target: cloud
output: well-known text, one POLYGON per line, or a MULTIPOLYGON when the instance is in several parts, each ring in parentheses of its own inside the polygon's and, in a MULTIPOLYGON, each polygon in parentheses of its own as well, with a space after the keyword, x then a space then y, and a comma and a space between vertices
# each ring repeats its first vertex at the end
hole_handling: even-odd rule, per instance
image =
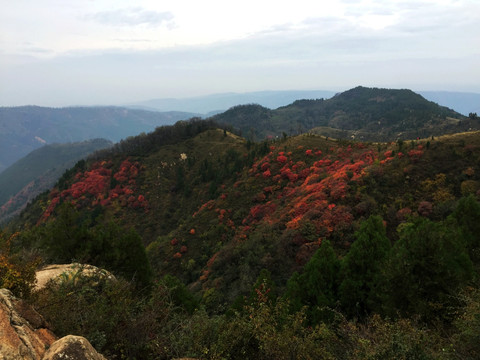
POLYGON ((52 54, 55 52, 51 49, 49 49, 40 47, 30 46, 26 46, 22 48, 25 53, 32 54, 44 55, 47 54, 52 54))
MULTIPOLYGON (((241 92, 270 89, 304 89, 308 88, 342 90, 358 85, 414 89, 480 91, 480 70, 478 66, 478 29, 480 4, 473 2, 449 2, 445 0, 438 6, 434 1, 414 0, 391 1, 391 7, 383 6, 383 2, 371 0, 361 2, 344 0, 345 4, 351 4, 347 10, 333 13, 310 13, 307 17, 285 18, 233 38, 191 46, 179 40, 176 46, 158 47, 161 38, 175 39, 176 31, 160 34, 156 27, 170 27, 177 21, 179 33, 194 35, 181 21, 186 21, 178 9, 174 10, 175 14, 148 10, 138 7, 92 13, 82 19, 92 30, 84 34, 94 34, 100 39, 109 37, 103 46, 90 46, 96 36, 90 35, 84 48, 79 46, 54 57, 41 56, 32 49, 31 55, 39 59, 8 57, 8 52, 0 50, 0 105, 33 103, 47 105, 94 104, 125 103, 157 97, 184 97, 209 93, 233 91, 241 92), (92 22, 109 26, 92 26, 92 22), (138 26, 135 30, 120 28, 138 26), (370 6, 356 8, 364 3, 370 6)), ((19 44, 23 46, 49 48, 49 43, 19 44)), ((195 22, 190 22, 194 30, 201 31, 195 22)), ((198 19, 208 19, 195 12, 198 19)), ((217 29, 223 28, 212 20, 217 29)))
MULTIPOLYGON (((367 57, 366 44, 346 41, 340 45, 334 38, 328 43, 313 36, 310 42, 300 44, 292 34, 291 37, 270 36, 192 47, 188 46, 148 51, 114 51, 72 55, 25 64, 20 69, 8 66, 0 67, 0 77, 4 80, 5 88, 0 87, 0 97, 5 105, 22 105, 30 103, 42 105, 61 106, 76 104, 118 104, 163 97, 184 97, 232 91, 241 92, 261 90, 310 89, 346 90, 357 85, 413 89, 479 91, 478 56, 454 59, 417 57, 402 56, 375 56, 367 57)), ((372 43, 369 49, 381 45, 372 43)))
POLYGON ((151 39, 137 38, 115 38, 112 40, 121 43, 151 43, 155 41, 151 39))
POLYGON ((130 7, 132 8, 127 8, 108 11, 104 11, 88 14, 83 17, 84 20, 93 21, 106 25, 117 26, 129 26, 146 25, 154 27, 157 27, 165 25, 169 28, 174 26, 173 20, 175 16, 170 12, 160 12, 148 10, 140 7, 130 7))

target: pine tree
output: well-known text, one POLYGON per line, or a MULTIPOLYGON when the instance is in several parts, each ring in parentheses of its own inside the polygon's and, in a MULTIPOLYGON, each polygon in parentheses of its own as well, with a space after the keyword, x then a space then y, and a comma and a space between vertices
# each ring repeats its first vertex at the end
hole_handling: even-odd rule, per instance
POLYGON ((330 242, 324 239, 320 247, 305 266, 302 274, 294 273, 287 283, 287 293, 286 295, 290 302, 293 311, 298 311, 304 306, 308 306, 307 317, 312 325, 330 319, 330 312, 324 308, 334 308, 337 299, 338 275, 340 263, 330 242))
POLYGON ((355 235, 356 239, 342 263, 341 275, 342 281, 339 290, 339 295, 340 301, 344 309, 349 316, 363 317, 369 313, 377 307, 379 302, 379 285, 381 278, 381 270, 384 262, 390 249, 390 242, 386 235, 386 230, 381 217, 377 216, 370 216, 366 221, 362 223, 360 228, 355 235))
POLYGON ((455 210, 449 218, 454 220, 458 224, 461 235, 465 242, 470 258, 476 265, 480 266, 480 205, 472 194, 461 199, 460 200, 455 210))
POLYGON ((472 264, 464 246, 459 231, 455 228, 444 223, 435 223, 424 218, 420 218, 403 228, 399 239, 393 248, 385 268, 385 288, 386 296, 384 310, 387 315, 394 316, 398 313, 403 316, 419 315, 424 321, 432 321, 439 318, 443 319, 447 313, 448 307, 453 305, 457 290, 472 278, 472 264))

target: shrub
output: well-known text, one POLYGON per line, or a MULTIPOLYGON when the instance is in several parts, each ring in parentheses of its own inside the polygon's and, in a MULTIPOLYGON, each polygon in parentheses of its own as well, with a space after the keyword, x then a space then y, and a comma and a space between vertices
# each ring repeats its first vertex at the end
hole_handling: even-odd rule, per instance
POLYGON ((15 295, 21 297, 29 297, 36 280, 35 273, 36 268, 40 261, 39 257, 29 261, 23 261, 20 257, 11 254, 11 244, 18 234, 15 234, 8 236, 0 231, 0 288, 5 288, 10 290, 15 295))

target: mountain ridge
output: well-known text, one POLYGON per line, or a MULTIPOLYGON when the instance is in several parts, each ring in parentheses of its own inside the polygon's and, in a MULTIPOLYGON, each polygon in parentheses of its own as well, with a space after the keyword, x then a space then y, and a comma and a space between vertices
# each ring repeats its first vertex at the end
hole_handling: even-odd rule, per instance
MULTIPOLYGON (((170 111, 160 112, 158 108, 151 107, 147 110, 135 109, 136 104, 129 107, 109 106, 75 106, 64 108, 48 108, 32 105, 20 107, 0 107, 0 172, 22 156, 46 143, 77 141, 100 137, 115 141, 144 132, 152 131, 156 126, 172 124, 176 121, 198 116, 212 117, 224 112, 235 106, 256 103, 268 108, 269 110, 283 108, 302 99, 327 99, 339 94, 331 91, 303 90, 296 91, 263 91, 239 94, 235 93, 216 94, 207 96, 181 99, 159 99, 165 103, 165 109, 170 111), (183 105, 188 105, 193 112, 171 111, 177 106, 174 104, 183 104, 179 109, 187 110, 183 105), (194 109, 195 105, 203 107, 194 109)), ((449 98, 455 97, 461 104, 462 111, 466 112, 468 105, 474 113, 476 108, 473 104, 476 100, 480 105, 480 95, 471 93, 440 93, 425 92, 440 102, 447 102, 444 94, 452 94, 449 98), (469 99, 465 105, 465 98, 469 99)), ((288 134, 299 133, 310 129, 308 122, 304 124, 300 123, 294 126, 275 133, 276 137, 284 131, 288 134)), ((339 132, 331 130, 326 133, 336 134, 339 132)), ((356 134, 349 132, 345 136, 350 137, 356 134)), ((251 129, 244 129, 246 135, 251 129)), ((461 131, 466 129, 455 129, 461 131)), ((268 134, 257 134, 263 136, 268 134)))
POLYGON ((188 118, 194 115, 180 112, 169 112, 163 113, 129 109, 117 107, 86 107, 50 108, 35 106, 24 106, 22 107, 0 107, 0 172, 17 160, 45 144, 75 142, 98 138, 103 138, 116 142, 124 138, 153 130, 158 126, 169 124, 188 118))
POLYGON ((272 91, 266 90, 262 91, 239 93, 221 93, 194 97, 182 98, 167 98, 146 100, 135 104, 135 106, 145 106, 149 108, 163 111, 167 110, 178 110, 206 114, 213 112, 219 111, 223 112, 234 106, 239 105, 253 103, 257 103, 269 108, 277 108, 291 103, 298 99, 307 98, 325 98, 333 96, 336 92, 324 90, 294 90, 272 91))
MULTIPOLYGON (((127 107, 143 107, 147 110, 163 111, 168 110, 188 111, 207 115, 212 112, 223 112, 234 106, 252 103, 258 104, 271 109, 275 109, 292 103, 297 100, 304 99, 318 99, 322 98, 327 99, 332 97, 342 92, 337 91, 321 90, 269 90, 261 91, 241 93, 222 93, 192 97, 180 98, 165 98, 153 99, 125 105, 127 107)), ((431 91, 415 90, 415 92, 423 96, 430 101, 436 102, 441 106, 446 106, 466 116, 472 112, 480 113, 480 94, 471 92, 441 91, 431 91)))
POLYGON ((332 131, 336 131, 337 135, 367 141, 390 141, 400 139, 412 139, 449 133, 479 129, 480 123, 478 119, 468 119, 464 116, 452 110, 427 100, 420 95, 408 89, 397 90, 393 89, 368 88, 359 86, 353 89, 340 93, 329 99, 305 100, 298 100, 291 104, 274 110, 268 109, 259 105, 244 105, 233 107, 225 112, 211 117, 214 121, 228 124, 237 128, 247 137, 258 140, 269 136, 278 137, 284 134, 293 135, 312 130, 323 135, 330 136, 332 131), (337 130, 347 131, 346 135, 337 130))

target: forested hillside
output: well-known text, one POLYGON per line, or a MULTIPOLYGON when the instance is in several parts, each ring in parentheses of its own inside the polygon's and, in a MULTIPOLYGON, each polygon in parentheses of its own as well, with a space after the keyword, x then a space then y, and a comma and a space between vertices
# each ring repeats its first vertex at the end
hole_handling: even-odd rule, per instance
POLYGON ((45 145, 38 149, 33 151, 0 173, 0 223, 3 223, 14 214, 19 212, 28 202, 42 192, 51 188, 62 174, 79 160, 86 157, 95 151, 106 148, 114 144, 106 139, 94 139, 86 141, 75 143, 45 145))
POLYGON ((480 123, 478 119, 470 119, 450 109, 438 105, 409 90, 398 90, 358 87, 339 94, 327 100, 321 99, 299 100, 290 105, 273 110, 256 105, 248 105, 238 106, 213 117, 216 122, 229 124, 240 130, 242 135, 250 139, 262 140, 266 137, 280 137, 284 135, 294 135, 306 132, 312 132, 336 138, 353 139, 364 141, 394 141, 398 139, 406 140, 459 132, 475 129, 480 130, 480 123))
MULTIPOLYGON (((1 285, 27 297, 59 334, 81 333, 100 351, 112 358, 170 358, 179 357, 247 359, 333 358, 366 359, 389 358, 408 359, 478 359, 480 239, 480 132, 376 143, 334 139, 314 134, 286 135, 257 143, 249 141, 211 121, 192 120, 158 128, 152 133, 128 139, 70 168, 50 191, 42 195, 2 231, 1 285), (103 267, 118 276, 118 282, 78 277, 29 295, 32 270, 40 264, 67 263, 74 261, 103 267)), ((256 108, 254 114, 269 117, 263 109, 256 108)), ((429 120, 438 115, 424 113, 429 120)))

